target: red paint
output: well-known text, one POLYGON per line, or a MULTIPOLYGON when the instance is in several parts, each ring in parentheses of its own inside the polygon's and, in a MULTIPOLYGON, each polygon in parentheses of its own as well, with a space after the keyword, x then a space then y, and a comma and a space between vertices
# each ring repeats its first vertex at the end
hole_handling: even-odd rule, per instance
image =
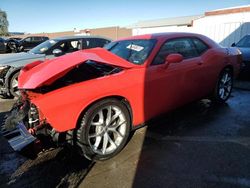
POLYGON ((34 62, 24 67, 21 72, 19 77, 18 84, 19 89, 34 89, 43 85, 49 85, 56 80, 64 75, 72 69, 78 65, 87 61, 88 60, 92 60, 101 63, 109 64, 122 67, 127 68, 135 67, 137 65, 134 65, 102 48, 94 48, 96 49, 83 50, 79 51, 56 58, 49 60, 43 62, 39 61, 34 62))
POLYGON ((167 34, 146 35, 133 37, 127 39, 156 39, 157 43, 150 55, 143 65, 134 65, 102 49, 96 49, 77 52, 41 63, 28 71, 23 71, 19 78, 20 82, 20 88, 27 89, 33 89, 45 84, 48 84, 62 76, 68 71, 77 65, 84 62, 89 59, 99 62, 124 67, 124 70, 119 73, 75 84, 44 94, 38 94, 32 93, 32 97, 31 101, 36 105, 49 123, 58 131, 66 131, 75 128, 82 112, 90 105, 96 101, 105 97, 116 96, 124 97, 129 103, 132 109, 133 125, 138 125, 157 115, 171 110, 189 102, 200 99, 209 95, 215 87, 219 75, 223 68, 229 65, 233 66, 235 75, 237 75, 240 66, 238 50, 231 48, 229 54, 227 49, 221 47, 210 39, 201 35, 182 33, 169 33, 167 34), (178 63, 170 63, 166 68, 166 64, 150 66, 150 65, 161 46, 166 40, 178 37, 196 37, 202 39, 211 48, 199 57, 189 59, 185 59, 178 63))

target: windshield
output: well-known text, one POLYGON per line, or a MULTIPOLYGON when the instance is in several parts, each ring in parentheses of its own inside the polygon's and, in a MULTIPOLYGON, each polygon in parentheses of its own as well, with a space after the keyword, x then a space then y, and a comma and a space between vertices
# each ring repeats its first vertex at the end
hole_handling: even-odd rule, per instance
POLYGON ((56 40, 48 40, 44 42, 35 47, 28 52, 32 53, 37 54, 43 54, 47 52, 45 51, 47 51, 59 41, 56 40))
POLYGON ((152 39, 148 40, 143 40, 137 39, 139 40, 127 40, 115 42, 110 43, 104 47, 104 48, 108 50, 114 54, 134 64, 143 64, 147 57, 148 57, 156 42, 156 41, 152 39))
POLYGON ((250 48, 250 35, 248 35, 244 37, 235 45, 238 47, 246 47, 250 48))

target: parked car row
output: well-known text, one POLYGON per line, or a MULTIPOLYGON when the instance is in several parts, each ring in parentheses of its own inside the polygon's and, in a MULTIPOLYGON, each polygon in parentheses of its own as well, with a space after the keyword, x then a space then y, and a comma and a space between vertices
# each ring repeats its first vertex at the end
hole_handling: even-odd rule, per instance
MULTIPOLYGON (((202 35, 187 33, 164 33, 148 35, 136 36, 111 42, 103 48, 86 49, 91 47, 102 46, 110 41, 102 38, 80 37, 52 39, 41 44, 27 53, 23 53, 16 57, 16 61, 10 60, 14 63, 10 65, 7 59, 2 71, 11 72, 14 76, 19 74, 18 85, 21 95, 21 100, 12 108, 12 113, 7 119, 2 133, 8 140, 13 149, 19 151, 36 139, 42 137, 52 141, 58 145, 69 144, 77 148, 83 156, 91 160, 103 160, 111 158, 120 152, 125 146, 132 131, 152 118, 160 114, 165 113, 190 102, 204 98, 210 98, 216 102, 223 103, 229 98, 232 90, 233 79, 238 75, 241 64, 241 52, 236 48, 223 48, 212 40, 202 35), (73 52, 50 60, 46 58, 63 54, 73 52), (90 43, 95 40, 95 45, 90 43), (30 64, 27 63, 38 60, 30 64), (16 136, 18 132, 22 133, 16 136)), ((14 90, 10 91, 15 96, 14 90)), ((12 80, 10 78, 6 77, 4 79, 12 80)))
POLYGON ((29 51, 20 53, 0 55, 0 95, 5 98, 13 97, 17 97, 21 94, 18 89, 18 76, 22 67, 34 61, 40 60, 45 61, 43 60, 49 59, 69 53, 79 50, 83 49, 87 49, 97 47, 102 47, 106 44, 110 42, 110 40, 106 38, 95 36, 66 36, 68 37, 63 37, 47 40, 29 51))

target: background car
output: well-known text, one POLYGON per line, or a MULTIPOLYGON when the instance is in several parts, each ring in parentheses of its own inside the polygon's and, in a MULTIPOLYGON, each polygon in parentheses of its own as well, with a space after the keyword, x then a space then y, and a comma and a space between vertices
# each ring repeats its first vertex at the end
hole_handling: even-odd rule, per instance
POLYGON ((18 42, 18 50, 19 52, 26 51, 24 52, 28 51, 38 45, 47 40, 49 40, 49 38, 45 36, 29 36, 31 37, 27 37, 19 41, 18 42))
POLYGON ((247 35, 243 37, 240 41, 235 44, 234 42, 232 45, 234 47, 236 47, 241 51, 243 60, 240 76, 242 78, 246 79, 250 79, 250 35, 247 35))
POLYGON ((106 44, 110 42, 110 40, 106 38, 95 36, 68 36, 66 37, 62 37, 49 40, 45 41, 28 52, 25 52, 13 54, 5 54, 0 56, 0 95, 5 98, 8 97, 19 96, 18 83, 18 76, 20 71, 23 66, 37 60, 41 60, 50 59, 62 55, 76 51, 81 49, 85 49, 97 47, 102 47, 106 44))
MULTIPOLYGON (((12 130, 22 126, 30 132, 26 137, 44 135, 60 145, 64 143, 71 144, 79 149, 80 153, 90 160, 103 160, 111 158, 121 151, 127 142, 131 131, 158 115, 168 112, 190 102, 208 97, 219 103, 223 103, 230 97, 234 77, 238 74, 241 62, 239 49, 233 48, 223 48, 212 40, 202 35, 187 33, 165 33, 137 36, 109 43, 105 48, 96 48, 76 52, 45 62, 39 61, 26 65, 21 71, 19 79, 19 88, 22 93, 22 102, 14 106, 12 115, 6 120, 5 130, 12 130)), ((8 137, 9 142, 15 150, 20 149, 20 143, 25 143, 25 137, 17 142, 15 138, 8 137), (15 139, 15 143, 10 140, 15 139)))
POLYGON ((18 45, 20 40, 17 40, 17 38, 11 38, 13 37, 8 38, 4 38, 0 37, 0 53, 5 53, 18 52, 18 45))
POLYGON ((0 37, 0 53, 5 53, 6 51, 6 40, 4 38, 0 37))

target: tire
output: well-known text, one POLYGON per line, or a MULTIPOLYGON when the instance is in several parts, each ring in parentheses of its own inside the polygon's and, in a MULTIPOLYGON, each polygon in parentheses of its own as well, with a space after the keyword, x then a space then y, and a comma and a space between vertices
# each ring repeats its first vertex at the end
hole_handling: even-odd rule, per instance
POLYGON ((19 97, 20 95, 20 93, 18 89, 18 77, 20 72, 19 71, 15 73, 13 73, 15 74, 11 77, 9 87, 9 91, 11 95, 11 96, 15 97, 19 97))
POLYGON ((213 100, 218 103, 225 103, 227 101, 231 94, 233 86, 233 74, 231 69, 227 68, 225 68, 220 74, 214 92, 213 100))
POLYGON ((80 120, 80 126, 77 131, 77 144, 80 148, 81 154, 83 154, 87 159, 96 161, 109 159, 116 155, 123 149, 126 144, 129 137, 130 132, 131 128, 131 120, 129 112, 126 106, 121 101, 114 99, 106 99, 96 103, 90 107, 80 120))

